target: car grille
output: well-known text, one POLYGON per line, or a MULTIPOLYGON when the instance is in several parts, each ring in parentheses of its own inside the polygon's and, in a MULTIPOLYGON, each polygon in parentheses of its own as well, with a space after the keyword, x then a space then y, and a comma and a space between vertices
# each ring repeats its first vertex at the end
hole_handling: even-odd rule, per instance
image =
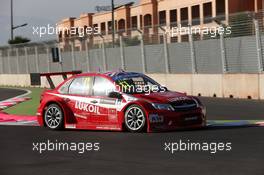
POLYGON ((180 111, 189 110, 196 109, 197 107, 197 103, 193 100, 181 100, 173 102, 171 104, 176 111, 180 111))

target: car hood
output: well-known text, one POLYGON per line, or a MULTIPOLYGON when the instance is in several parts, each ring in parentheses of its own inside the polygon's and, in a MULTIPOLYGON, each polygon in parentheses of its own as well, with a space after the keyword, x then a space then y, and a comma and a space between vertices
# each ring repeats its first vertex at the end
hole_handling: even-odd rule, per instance
POLYGON ((147 94, 133 94, 134 97, 149 101, 149 102, 156 103, 169 103, 177 101, 188 100, 192 100, 192 97, 190 97, 183 93, 175 92, 171 91, 167 91, 165 92, 159 92, 147 94))

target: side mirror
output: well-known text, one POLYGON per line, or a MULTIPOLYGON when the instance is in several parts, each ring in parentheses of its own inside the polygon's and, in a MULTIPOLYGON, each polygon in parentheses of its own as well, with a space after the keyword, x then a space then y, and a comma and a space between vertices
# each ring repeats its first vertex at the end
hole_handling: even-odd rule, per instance
POLYGON ((123 97, 121 96, 123 95, 118 92, 113 92, 115 91, 111 92, 108 94, 108 97, 113 98, 122 99, 123 97))

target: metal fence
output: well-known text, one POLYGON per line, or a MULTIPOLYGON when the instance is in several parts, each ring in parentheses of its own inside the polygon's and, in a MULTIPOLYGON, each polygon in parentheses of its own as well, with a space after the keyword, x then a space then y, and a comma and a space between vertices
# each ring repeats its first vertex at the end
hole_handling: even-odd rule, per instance
MULTIPOLYGON (((68 46, 61 50, 61 63, 52 63, 51 48, 61 46, 60 41, 52 41, 11 46, 0 47, 0 74, 22 74, 44 72, 54 72, 80 70, 84 72, 97 71, 108 71, 121 69, 129 71, 134 71, 146 73, 202 73, 206 74, 237 73, 259 73, 263 72, 264 41, 263 39, 263 12, 252 15, 252 13, 245 13, 233 15, 228 17, 228 24, 219 24, 217 25, 230 26, 233 34, 227 35, 225 33, 219 34, 212 38, 205 35, 197 35, 190 32, 187 36, 183 36, 180 42, 175 42, 168 32, 161 29, 165 26, 158 26, 158 33, 147 34, 143 32, 138 32, 138 36, 126 36, 118 35, 115 42, 115 47, 111 46, 112 41, 105 39, 103 35, 98 41, 80 38, 78 42, 82 45, 84 49, 76 49, 74 45, 76 38, 70 38, 68 46)), ((222 19, 222 17, 218 17, 210 20, 217 22, 218 19, 222 19)))

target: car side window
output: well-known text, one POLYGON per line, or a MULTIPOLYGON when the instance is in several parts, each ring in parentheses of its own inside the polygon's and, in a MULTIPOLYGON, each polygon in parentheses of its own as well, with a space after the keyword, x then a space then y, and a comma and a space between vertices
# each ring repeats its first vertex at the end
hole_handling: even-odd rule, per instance
POLYGON ((76 95, 90 95, 91 89, 93 78, 91 77, 79 77, 74 79, 69 87, 69 94, 76 95))
POLYGON ((71 85, 72 80, 73 79, 69 80, 62 85, 59 89, 59 91, 58 89, 59 93, 64 94, 68 94, 69 88, 70 83, 71 85))
POLYGON ((105 78, 101 77, 95 77, 93 88, 93 95, 96 96, 108 96, 109 93, 115 90, 115 87, 113 83, 109 80, 105 78))

